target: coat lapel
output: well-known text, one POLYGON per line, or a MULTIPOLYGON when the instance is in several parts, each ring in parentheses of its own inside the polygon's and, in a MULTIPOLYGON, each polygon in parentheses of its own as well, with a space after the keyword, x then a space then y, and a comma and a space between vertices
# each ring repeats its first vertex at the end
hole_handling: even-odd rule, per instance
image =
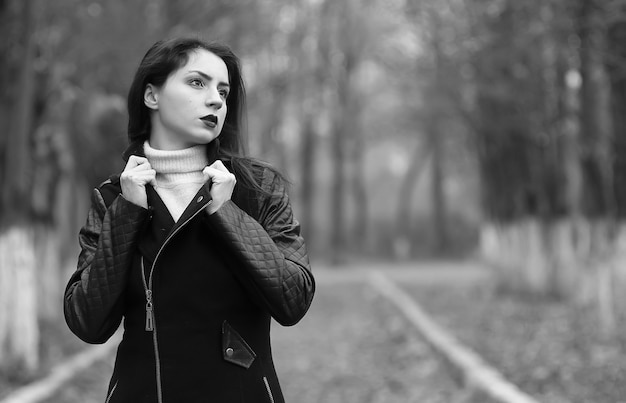
POLYGON ((146 188, 148 203, 151 217, 150 222, 146 229, 144 236, 140 237, 138 245, 142 255, 152 263, 161 246, 174 226, 174 220, 162 200, 152 186, 148 185, 146 188))
POLYGON ((178 221, 174 225, 169 233, 172 233, 178 230, 178 228, 186 224, 189 220, 191 218, 197 214, 204 214, 198 211, 202 209, 208 205, 211 200, 210 191, 210 185, 205 183, 199 190, 192 199, 182 214, 178 221))
MULTIPOLYGON (((151 219, 149 224, 146 229, 145 236, 140 237, 138 247, 142 255, 152 263, 156 257, 159 250, 168 237, 176 232, 194 216, 203 212, 198 211, 207 206, 211 199, 210 192, 210 184, 204 184, 190 202, 177 222, 175 222, 166 206, 154 188, 150 185, 146 186, 146 190, 149 208, 151 211, 151 219)), ((126 161, 131 155, 144 156, 143 147, 143 141, 132 143, 123 154, 126 161)), ((207 145, 207 156, 209 165, 216 161, 218 157, 218 152, 216 144, 211 143, 207 145)))

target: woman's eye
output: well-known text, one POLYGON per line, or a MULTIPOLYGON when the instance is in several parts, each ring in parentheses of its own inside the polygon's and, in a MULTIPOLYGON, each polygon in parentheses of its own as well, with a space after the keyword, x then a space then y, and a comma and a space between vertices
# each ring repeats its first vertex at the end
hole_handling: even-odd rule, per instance
POLYGON ((198 79, 193 79, 189 81, 192 86, 198 87, 202 87, 204 86, 204 82, 202 80, 198 79))
POLYGON ((228 95, 229 94, 227 90, 220 90, 219 93, 222 98, 226 99, 228 95))

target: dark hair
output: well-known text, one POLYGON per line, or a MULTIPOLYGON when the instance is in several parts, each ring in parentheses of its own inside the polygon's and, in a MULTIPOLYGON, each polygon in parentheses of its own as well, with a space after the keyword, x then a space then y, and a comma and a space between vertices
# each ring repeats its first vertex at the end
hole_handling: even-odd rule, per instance
POLYGON ((239 59, 228 46, 214 42, 206 42, 197 38, 175 38, 156 42, 151 46, 142 60, 136 72, 128 94, 127 105, 129 118, 128 129, 128 138, 130 143, 142 143, 149 138, 151 130, 150 111, 145 105, 143 100, 145 88, 149 84, 159 87, 163 85, 169 76, 188 62, 190 53, 196 50, 203 49, 209 51, 222 59, 228 68, 230 91, 226 101, 228 112, 220 136, 214 140, 217 151, 218 157, 229 161, 235 174, 240 178, 246 187, 262 192, 259 181, 261 172, 265 168, 269 168, 283 180, 283 176, 267 164, 245 156, 242 138, 242 122, 245 111, 245 91, 239 59))

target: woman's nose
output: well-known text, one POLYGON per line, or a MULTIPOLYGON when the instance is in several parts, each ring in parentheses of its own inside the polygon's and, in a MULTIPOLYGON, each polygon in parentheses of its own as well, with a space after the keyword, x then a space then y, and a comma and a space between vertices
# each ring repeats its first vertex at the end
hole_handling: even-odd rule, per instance
POLYGON ((205 103, 209 106, 219 110, 222 106, 223 105, 223 101, 217 89, 213 89, 208 91, 208 93, 206 97, 205 103))

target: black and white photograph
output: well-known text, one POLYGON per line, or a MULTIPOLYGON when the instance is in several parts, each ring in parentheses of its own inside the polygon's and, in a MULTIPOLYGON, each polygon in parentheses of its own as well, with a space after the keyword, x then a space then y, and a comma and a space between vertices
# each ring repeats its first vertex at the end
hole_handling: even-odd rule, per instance
POLYGON ((626 403, 626 0, 0 0, 0 403, 626 403))

